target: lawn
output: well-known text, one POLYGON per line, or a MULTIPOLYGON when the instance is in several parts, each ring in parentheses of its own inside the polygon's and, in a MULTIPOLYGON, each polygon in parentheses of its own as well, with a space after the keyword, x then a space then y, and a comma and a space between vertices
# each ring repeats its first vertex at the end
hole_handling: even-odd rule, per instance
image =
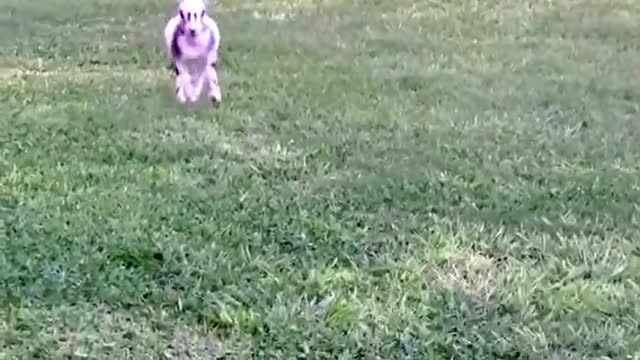
POLYGON ((220 108, 179 106, 174 99, 174 81, 162 48, 162 27, 175 8, 175 0, 1 0, 0 13, 0 359, 631 359, 640 359, 640 0, 552 0, 433 1, 427 0, 222 0, 211 8, 223 35, 220 75, 224 99, 220 108))

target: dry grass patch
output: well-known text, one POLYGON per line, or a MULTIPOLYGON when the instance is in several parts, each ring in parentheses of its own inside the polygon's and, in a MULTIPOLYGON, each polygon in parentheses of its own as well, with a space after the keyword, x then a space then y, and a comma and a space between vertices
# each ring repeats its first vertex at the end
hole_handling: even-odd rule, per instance
POLYGON ((0 67, 0 79, 9 79, 15 77, 21 73, 21 69, 20 68, 10 67, 0 67))
POLYGON ((5 355, 18 354, 29 354, 31 358, 116 359, 132 358, 139 359, 184 359, 194 360, 215 359, 222 355, 223 350, 218 339, 214 334, 173 321, 169 322, 164 313, 155 313, 153 317, 140 316, 135 314, 101 308, 60 307, 49 311, 39 310, 35 311, 22 308, 12 308, 4 315, 8 322, 0 322, 0 329, 6 336, 3 345, 5 355), (38 338, 40 346, 34 347, 26 339, 38 338), (35 321, 35 319, 47 319, 44 321, 35 321))
POLYGON ((445 288, 452 290, 460 290, 476 301, 481 303, 485 303, 489 302, 497 291, 502 287, 505 277, 504 263, 495 259, 486 257, 466 250, 464 251, 446 255, 444 261, 437 265, 428 267, 428 275, 445 288))
POLYGON ((0 79, 9 79, 10 82, 25 79, 32 81, 41 81, 45 82, 53 80, 67 82, 77 85, 90 85, 106 81, 123 80, 128 82, 132 85, 138 85, 153 86, 166 83, 167 84, 173 83, 170 73, 165 69, 155 69, 133 70, 124 71, 118 70, 101 69, 96 67, 85 69, 76 68, 67 70, 51 70, 41 71, 17 68, 0 68, 0 79))

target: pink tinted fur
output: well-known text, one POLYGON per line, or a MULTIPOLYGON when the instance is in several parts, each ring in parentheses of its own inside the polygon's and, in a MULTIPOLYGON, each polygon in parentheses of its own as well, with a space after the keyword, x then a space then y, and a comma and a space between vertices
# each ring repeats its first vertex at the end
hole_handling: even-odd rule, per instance
MULTIPOLYGON (((209 97, 216 102, 221 102, 221 93, 215 66, 218 61, 218 52, 221 36, 217 25, 212 18, 206 14, 201 20, 204 32, 196 34, 196 38, 192 39, 185 35, 181 28, 183 26, 181 17, 177 14, 167 22, 164 32, 166 50, 173 59, 178 72, 176 83, 176 95, 179 101, 184 102, 187 98, 194 103, 198 99, 206 79, 209 87, 209 97), (175 56, 173 49, 174 45, 179 48, 180 56, 175 56), (177 30, 182 33, 176 35, 177 30)), ((196 1, 201 0, 183 0, 183 2, 196 1)), ((177 9, 181 9, 182 2, 177 9)))

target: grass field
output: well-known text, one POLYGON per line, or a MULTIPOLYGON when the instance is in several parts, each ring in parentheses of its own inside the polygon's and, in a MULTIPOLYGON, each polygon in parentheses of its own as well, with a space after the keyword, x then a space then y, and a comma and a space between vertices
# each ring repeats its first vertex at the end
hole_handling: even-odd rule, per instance
POLYGON ((498 359, 640 359, 640 1, 628 0, 518 0, 464 1, 301 0, 219 1, 214 11, 223 35, 220 73, 224 96, 221 108, 177 106, 172 76, 161 48, 161 30, 176 6, 173 0, 1 0, 0 9, 0 359, 498 359))

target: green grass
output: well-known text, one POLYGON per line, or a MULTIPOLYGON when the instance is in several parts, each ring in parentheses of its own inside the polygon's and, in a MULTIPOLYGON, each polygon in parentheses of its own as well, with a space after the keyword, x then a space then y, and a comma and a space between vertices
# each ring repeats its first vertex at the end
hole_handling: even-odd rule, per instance
POLYGON ((175 3, 169 0, 1 0, 0 11, 0 359, 246 359, 640 359, 640 2, 631 0, 486 1, 240 0, 219 2, 214 10, 223 35, 220 75, 224 94, 222 108, 179 106, 173 97, 173 80, 161 47, 161 30, 175 3))

